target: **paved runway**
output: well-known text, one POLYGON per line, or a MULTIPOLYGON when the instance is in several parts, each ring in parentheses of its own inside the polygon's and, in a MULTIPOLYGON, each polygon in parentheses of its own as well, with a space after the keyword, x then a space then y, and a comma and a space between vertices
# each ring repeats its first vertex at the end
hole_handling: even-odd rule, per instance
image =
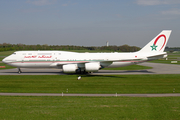
POLYGON ((94 73, 92 73, 97 75, 108 74, 112 74, 110 75, 115 74, 113 75, 118 74, 180 74, 180 65, 172 64, 168 64, 152 63, 147 62, 145 63, 138 64, 140 65, 152 67, 152 69, 142 70, 116 70, 118 71, 114 70, 109 71, 103 70, 98 71, 100 72, 94 73))
POLYGON ((0 96, 82 96, 93 97, 97 97, 95 96, 100 97, 109 97, 116 96, 114 97, 120 96, 135 97, 169 97, 176 96, 180 96, 180 93, 168 94, 68 94, 60 93, 62 94, 52 93, 0 93, 0 96))
POLYGON ((43 68, 44 69, 40 68, 42 69, 33 68, 35 69, 31 68, 21 68, 22 73, 20 74, 18 73, 18 69, 16 68, 12 69, 10 69, 0 70, 0 75, 60 75, 64 74, 61 69, 57 69, 47 68, 49 69, 43 68))
MULTIPOLYGON (((153 67, 153 69, 143 70, 99 70, 98 72, 94 73, 91 74, 94 75, 114 75, 131 74, 180 74, 180 65, 170 64, 151 63, 147 63, 149 62, 145 63, 141 63, 140 65, 148 66, 153 67)), ((62 75, 64 74, 61 69, 37 69, 21 68, 22 72, 23 73, 19 74, 17 73, 18 69, 16 68, 14 69, 10 69, 0 70, 0 75, 62 75)))

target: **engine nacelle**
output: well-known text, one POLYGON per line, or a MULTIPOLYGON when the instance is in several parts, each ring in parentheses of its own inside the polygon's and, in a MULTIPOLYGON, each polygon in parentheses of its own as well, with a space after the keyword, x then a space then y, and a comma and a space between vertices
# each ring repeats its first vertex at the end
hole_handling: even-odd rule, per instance
POLYGON ((100 63, 86 63, 85 66, 85 70, 88 72, 94 72, 99 70, 101 66, 100 67, 100 63))
POLYGON ((78 69, 77 64, 70 64, 68 65, 63 65, 62 68, 63 72, 66 73, 75 73, 77 69, 78 69))

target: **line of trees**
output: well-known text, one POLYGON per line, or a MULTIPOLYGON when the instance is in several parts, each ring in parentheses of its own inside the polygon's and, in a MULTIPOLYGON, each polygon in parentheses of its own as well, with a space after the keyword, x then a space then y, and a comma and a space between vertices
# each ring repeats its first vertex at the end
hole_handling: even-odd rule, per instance
POLYGON ((121 52, 134 52, 140 50, 140 48, 135 46, 121 45, 123 46, 103 46, 99 47, 91 46, 92 47, 81 46, 65 45, 60 45, 62 46, 56 45, 46 45, 48 44, 42 45, 38 45, 40 44, 34 45, 30 45, 20 44, 16 44, 2 43, 4 44, 0 44, 0 52, 5 51, 10 51, 27 50, 62 50, 66 51, 77 50, 97 50, 101 51, 106 50, 116 52, 114 51, 121 52))
POLYGON ((176 51, 180 51, 180 47, 166 47, 165 50, 166 51, 172 52, 176 51))
MULTIPOLYGON (((96 50, 101 51, 101 50, 103 51, 104 50, 116 52, 116 51, 119 52, 134 52, 140 50, 141 48, 134 46, 123 45, 121 46, 104 46, 99 47, 93 46, 89 47, 85 46, 81 46, 65 45, 46 45, 48 44, 40 45, 41 44, 33 45, 18 44, 14 44, 4 43, 2 44, 0 44, 0 52, 5 51, 10 51, 27 50, 61 50, 65 51, 78 50, 93 50, 91 51, 96 50)), ((169 51, 171 52, 176 51, 180 51, 180 47, 167 47, 166 46, 165 51, 169 51)))

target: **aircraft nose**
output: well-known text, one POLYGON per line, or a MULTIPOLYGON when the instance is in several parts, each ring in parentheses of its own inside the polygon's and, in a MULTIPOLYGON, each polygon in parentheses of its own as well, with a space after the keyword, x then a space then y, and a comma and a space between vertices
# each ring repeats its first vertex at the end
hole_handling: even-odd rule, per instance
POLYGON ((7 63, 6 60, 6 59, 5 57, 2 61, 3 63, 7 63))

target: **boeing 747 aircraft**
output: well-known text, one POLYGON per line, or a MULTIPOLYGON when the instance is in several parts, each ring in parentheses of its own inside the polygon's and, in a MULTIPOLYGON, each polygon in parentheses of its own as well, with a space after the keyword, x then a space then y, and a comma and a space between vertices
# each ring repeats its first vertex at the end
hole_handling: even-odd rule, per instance
POLYGON ((164 30, 152 40, 144 47, 139 51, 130 53, 117 53, 119 52, 111 53, 79 53, 75 52, 55 51, 19 51, 15 52, 11 55, 3 59, 2 62, 3 62, 11 66, 17 67, 19 71, 17 72, 21 73, 20 67, 21 68, 57 68, 62 69, 64 73, 81 73, 94 72, 106 67, 119 67, 131 65, 140 63, 153 60, 167 57, 167 53, 164 50, 168 40, 171 33, 171 30, 164 30))

